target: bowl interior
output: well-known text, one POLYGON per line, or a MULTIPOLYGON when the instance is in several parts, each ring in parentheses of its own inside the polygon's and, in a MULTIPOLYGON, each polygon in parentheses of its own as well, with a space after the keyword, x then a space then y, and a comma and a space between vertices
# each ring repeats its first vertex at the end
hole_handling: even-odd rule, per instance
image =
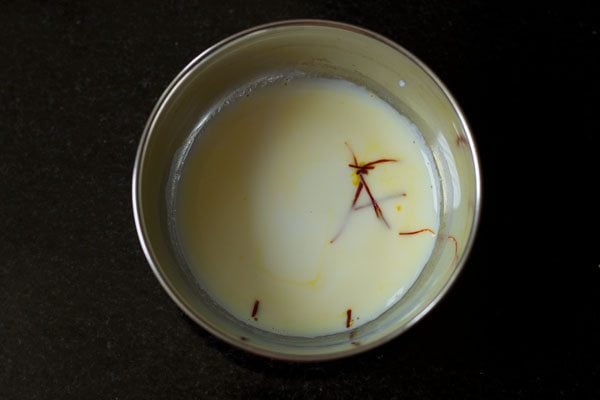
POLYGON ((185 68, 164 93, 151 116, 143 136, 134 174, 134 211, 142 244, 150 263, 161 283, 180 307, 194 320, 217 336, 247 350, 272 357, 299 360, 312 360, 332 358, 365 350, 386 341, 407 329, 431 308, 451 284, 461 267, 472 242, 477 220, 479 204, 479 180, 477 160, 468 127, 457 106, 446 90, 432 73, 404 49, 376 35, 358 28, 335 23, 302 21, 274 24, 237 35, 209 49, 185 68), (364 86, 388 102, 417 125, 432 153, 439 180, 440 208, 440 230, 432 256, 411 289, 394 305, 378 318, 352 331, 314 338, 289 337, 266 332, 249 326, 234 318, 211 300, 194 279, 179 254, 171 233, 172 201, 178 178, 177 174, 202 120, 221 105, 228 94, 248 87, 249 83, 268 80, 295 73, 342 78, 364 86))

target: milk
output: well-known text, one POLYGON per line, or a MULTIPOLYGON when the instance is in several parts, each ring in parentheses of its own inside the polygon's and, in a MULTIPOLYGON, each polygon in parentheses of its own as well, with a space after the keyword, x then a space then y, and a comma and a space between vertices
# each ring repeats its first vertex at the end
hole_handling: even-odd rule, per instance
POLYGON ((215 301, 239 320, 265 330, 288 335, 313 337, 353 329, 375 318, 400 299, 415 281, 431 254, 438 229, 438 203, 436 179, 428 151, 416 127, 384 101, 363 88, 342 80, 305 78, 270 84, 233 101, 207 122, 188 155, 177 192, 176 217, 179 241, 189 267, 199 283, 215 301), (383 159, 388 160, 371 165, 372 169, 363 169, 366 163, 383 159), (405 234, 426 228, 430 230, 414 234, 405 234), (360 185, 362 190, 354 203, 360 185), (376 212, 374 202, 381 211, 376 212))

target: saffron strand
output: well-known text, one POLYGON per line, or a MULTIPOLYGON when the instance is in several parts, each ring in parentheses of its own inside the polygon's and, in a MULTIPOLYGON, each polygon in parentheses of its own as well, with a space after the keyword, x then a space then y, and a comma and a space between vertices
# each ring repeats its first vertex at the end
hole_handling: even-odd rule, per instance
POLYGON ((424 228, 422 229, 413 231, 405 232, 399 232, 399 235, 413 235, 418 234, 424 232, 429 232, 433 235, 437 234, 431 229, 429 228, 424 228))

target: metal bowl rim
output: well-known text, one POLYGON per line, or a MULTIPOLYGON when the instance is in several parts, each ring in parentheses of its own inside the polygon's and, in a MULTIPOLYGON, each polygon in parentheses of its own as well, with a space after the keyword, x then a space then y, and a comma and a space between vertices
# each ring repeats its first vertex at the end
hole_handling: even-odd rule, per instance
POLYGON ((253 27, 230 36, 224 39, 205 50, 192 60, 170 83, 160 97, 147 120, 136 154, 132 180, 132 205, 136 229, 141 246, 149 265, 163 288, 182 311, 195 322, 215 336, 234 346, 258 355, 278 360, 310 362, 339 359, 360 353, 382 345, 403 333, 420 321, 445 295, 452 286, 462 270, 472 248, 477 231, 481 212, 482 186, 478 153, 467 121, 460 107, 450 92, 437 76, 426 65, 410 52, 390 39, 367 29, 353 25, 334 21, 314 19, 294 19, 274 22, 253 27), (176 288, 171 285, 163 274, 159 263, 150 246, 144 222, 141 218, 143 207, 140 194, 140 177, 146 153, 146 149, 156 121, 165 105, 174 91, 185 79, 190 72, 202 62, 225 46, 250 35, 283 28, 300 26, 309 27, 328 27, 357 33, 378 41, 399 52, 421 68, 438 87, 445 96, 456 113, 464 129, 473 161, 475 180, 475 193, 474 216, 468 241, 456 267, 444 286, 437 294, 430 303, 404 325, 390 333, 363 345, 337 352, 307 355, 284 353, 253 346, 251 342, 242 340, 221 330, 203 318, 181 299, 176 288))

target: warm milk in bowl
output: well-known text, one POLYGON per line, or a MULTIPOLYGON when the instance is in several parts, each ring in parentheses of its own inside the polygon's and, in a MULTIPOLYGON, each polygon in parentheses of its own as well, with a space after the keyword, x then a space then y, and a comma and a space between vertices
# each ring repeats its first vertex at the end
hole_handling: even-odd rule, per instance
POLYGON ((468 128, 452 97, 432 74, 404 50, 375 34, 345 25, 319 21, 295 21, 265 26, 233 37, 206 52, 188 66, 165 92, 151 117, 140 146, 134 179, 134 209, 142 244, 153 269, 166 290, 191 318, 218 336, 242 348, 271 357, 299 360, 315 360, 342 356, 365 350, 396 336, 420 318, 448 288, 460 269, 474 234, 479 206, 479 181, 477 161, 468 128))

